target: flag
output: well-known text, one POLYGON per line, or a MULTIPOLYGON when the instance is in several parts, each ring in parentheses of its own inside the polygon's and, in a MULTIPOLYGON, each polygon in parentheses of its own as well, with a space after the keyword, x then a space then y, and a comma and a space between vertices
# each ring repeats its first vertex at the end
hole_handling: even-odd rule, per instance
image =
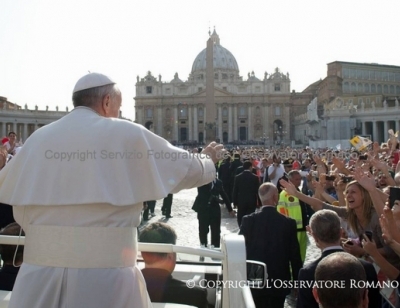
POLYGON ((358 151, 362 151, 371 144, 372 144, 372 141, 370 139, 359 136, 354 136, 350 141, 350 142, 354 148, 358 151))

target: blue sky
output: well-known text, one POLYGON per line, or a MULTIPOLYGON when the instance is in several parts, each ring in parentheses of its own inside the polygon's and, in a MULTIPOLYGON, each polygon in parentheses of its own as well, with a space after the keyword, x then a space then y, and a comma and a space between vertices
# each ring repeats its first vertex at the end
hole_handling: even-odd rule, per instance
POLYGON ((241 75, 246 79, 248 72, 254 71, 257 77, 262 78, 265 71, 270 73, 277 67, 290 74, 292 90, 302 91, 310 84, 326 76, 326 64, 335 60, 400 65, 398 13, 400 9, 400 2, 392 0, 378 2, 369 0, 337 1, 314 0, 286 1, 186 0, 119 1, 87 0, 0 0, 0 95, 22 106, 27 104, 30 109, 37 105, 42 109, 49 105, 50 110, 63 109, 67 106, 71 109, 71 92, 76 81, 89 71, 108 74, 117 81, 123 93, 123 114, 133 119, 136 76, 144 77, 149 70, 157 77, 160 73, 164 81, 172 80, 176 71, 182 80, 188 79, 195 56, 206 46, 209 27, 216 27, 222 45, 233 53, 238 63, 241 75))

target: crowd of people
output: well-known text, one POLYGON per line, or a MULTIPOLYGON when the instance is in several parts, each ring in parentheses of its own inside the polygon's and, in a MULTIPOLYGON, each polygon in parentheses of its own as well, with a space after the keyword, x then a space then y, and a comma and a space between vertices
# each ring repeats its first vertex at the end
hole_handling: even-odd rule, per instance
MULTIPOLYGON (((245 240, 248 259, 264 262, 268 269, 268 283, 265 289, 251 289, 257 307, 283 307, 286 296, 291 292, 298 298, 296 307, 386 307, 379 291, 381 278, 400 283, 400 195, 396 186, 400 186, 399 142, 395 137, 380 145, 376 143, 363 150, 267 148, 260 147, 223 149, 222 145, 213 142, 200 151, 208 156, 188 155, 186 150, 177 148, 140 125, 117 119, 122 100, 120 91, 112 79, 102 74, 90 73, 79 80, 75 86, 72 97, 75 109, 62 119, 40 129, 29 138, 23 147, 17 147, 16 134, 11 131, 0 150, 0 185, 1 235, 27 234, 23 259, 21 248, 0 246, 3 265, 0 275, 6 275, 14 290, 9 307, 67 307, 65 303, 77 307, 151 307, 150 301, 171 301, 203 307, 207 306, 203 290, 194 289, 186 301, 182 295, 177 299, 169 294, 185 287, 171 276, 176 260, 174 254, 143 253, 146 266, 142 273, 136 266, 136 241, 176 244, 176 233, 166 224, 149 224, 139 236, 136 231, 144 208, 143 219, 148 221, 154 214, 155 201, 164 198, 163 214, 170 219, 173 194, 183 189, 198 187, 198 194, 192 208, 197 212, 199 245, 218 248, 220 244, 221 208, 227 210, 232 218, 236 218, 239 229, 245 240), (176 153, 186 158, 176 160, 158 159, 153 156, 143 160, 114 159, 110 156, 96 158, 96 152, 146 153, 150 150, 159 153, 176 153), (70 153, 79 149, 91 154, 85 161, 78 159, 63 161, 47 157, 44 152, 70 153), (320 258, 304 266, 308 237, 312 237, 321 252, 320 258), (328 280, 343 282, 345 288, 333 288, 311 283, 328 280), (352 285, 353 281, 364 281, 369 283, 352 285), (275 285, 276 280, 289 283, 275 285), (10 249, 16 251, 10 260, 10 249), (15 285, 12 276, 18 274, 15 285), (104 246, 110 247, 105 255, 104 246), (117 280, 118 286, 110 287, 117 280)), ((398 295, 396 290, 388 300, 398 306, 398 295)))

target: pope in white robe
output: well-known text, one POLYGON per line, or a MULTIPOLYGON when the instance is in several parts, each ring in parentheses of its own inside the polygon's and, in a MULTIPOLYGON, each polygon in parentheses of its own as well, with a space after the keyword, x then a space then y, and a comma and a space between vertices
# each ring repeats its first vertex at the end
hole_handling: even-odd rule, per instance
MULTIPOLYGON (((118 118, 121 101, 121 95, 111 78, 100 74, 92 73, 81 78, 74 88, 75 106, 79 105, 78 96, 83 93, 96 93, 101 95, 95 99, 96 103, 89 106, 79 106, 59 120, 41 128, 29 137, 17 156, 13 158, 0 173, 0 202, 13 205, 15 219, 23 228, 26 234, 24 260, 15 284, 9 307, 14 308, 76 308, 80 307, 89 308, 151 307, 143 278, 136 265, 137 243, 136 229, 140 223, 140 214, 143 201, 160 199, 179 190, 203 185, 212 181, 215 176, 214 161, 209 158, 189 155, 186 151, 172 146, 168 142, 139 125, 118 118), (103 91, 90 92, 99 89, 103 91)), ((214 156, 221 149, 220 145, 212 144, 204 150, 214 156)), ((83 94, 81 101, 86 99, 83 94)))

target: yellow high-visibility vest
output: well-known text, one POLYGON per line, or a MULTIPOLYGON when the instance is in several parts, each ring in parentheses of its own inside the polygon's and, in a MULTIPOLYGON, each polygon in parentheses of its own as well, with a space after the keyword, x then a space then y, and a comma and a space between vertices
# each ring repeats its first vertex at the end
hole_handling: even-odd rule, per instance
POLYGON ((280 194, 279 198, 279 202, 277 207, 277 211, 282 214, 295 220, 296 221, 297 229, 303 229, 303 220, 302 211, 299 199, 293 196, 289 195, 286 191, 282 191, 280 194))

